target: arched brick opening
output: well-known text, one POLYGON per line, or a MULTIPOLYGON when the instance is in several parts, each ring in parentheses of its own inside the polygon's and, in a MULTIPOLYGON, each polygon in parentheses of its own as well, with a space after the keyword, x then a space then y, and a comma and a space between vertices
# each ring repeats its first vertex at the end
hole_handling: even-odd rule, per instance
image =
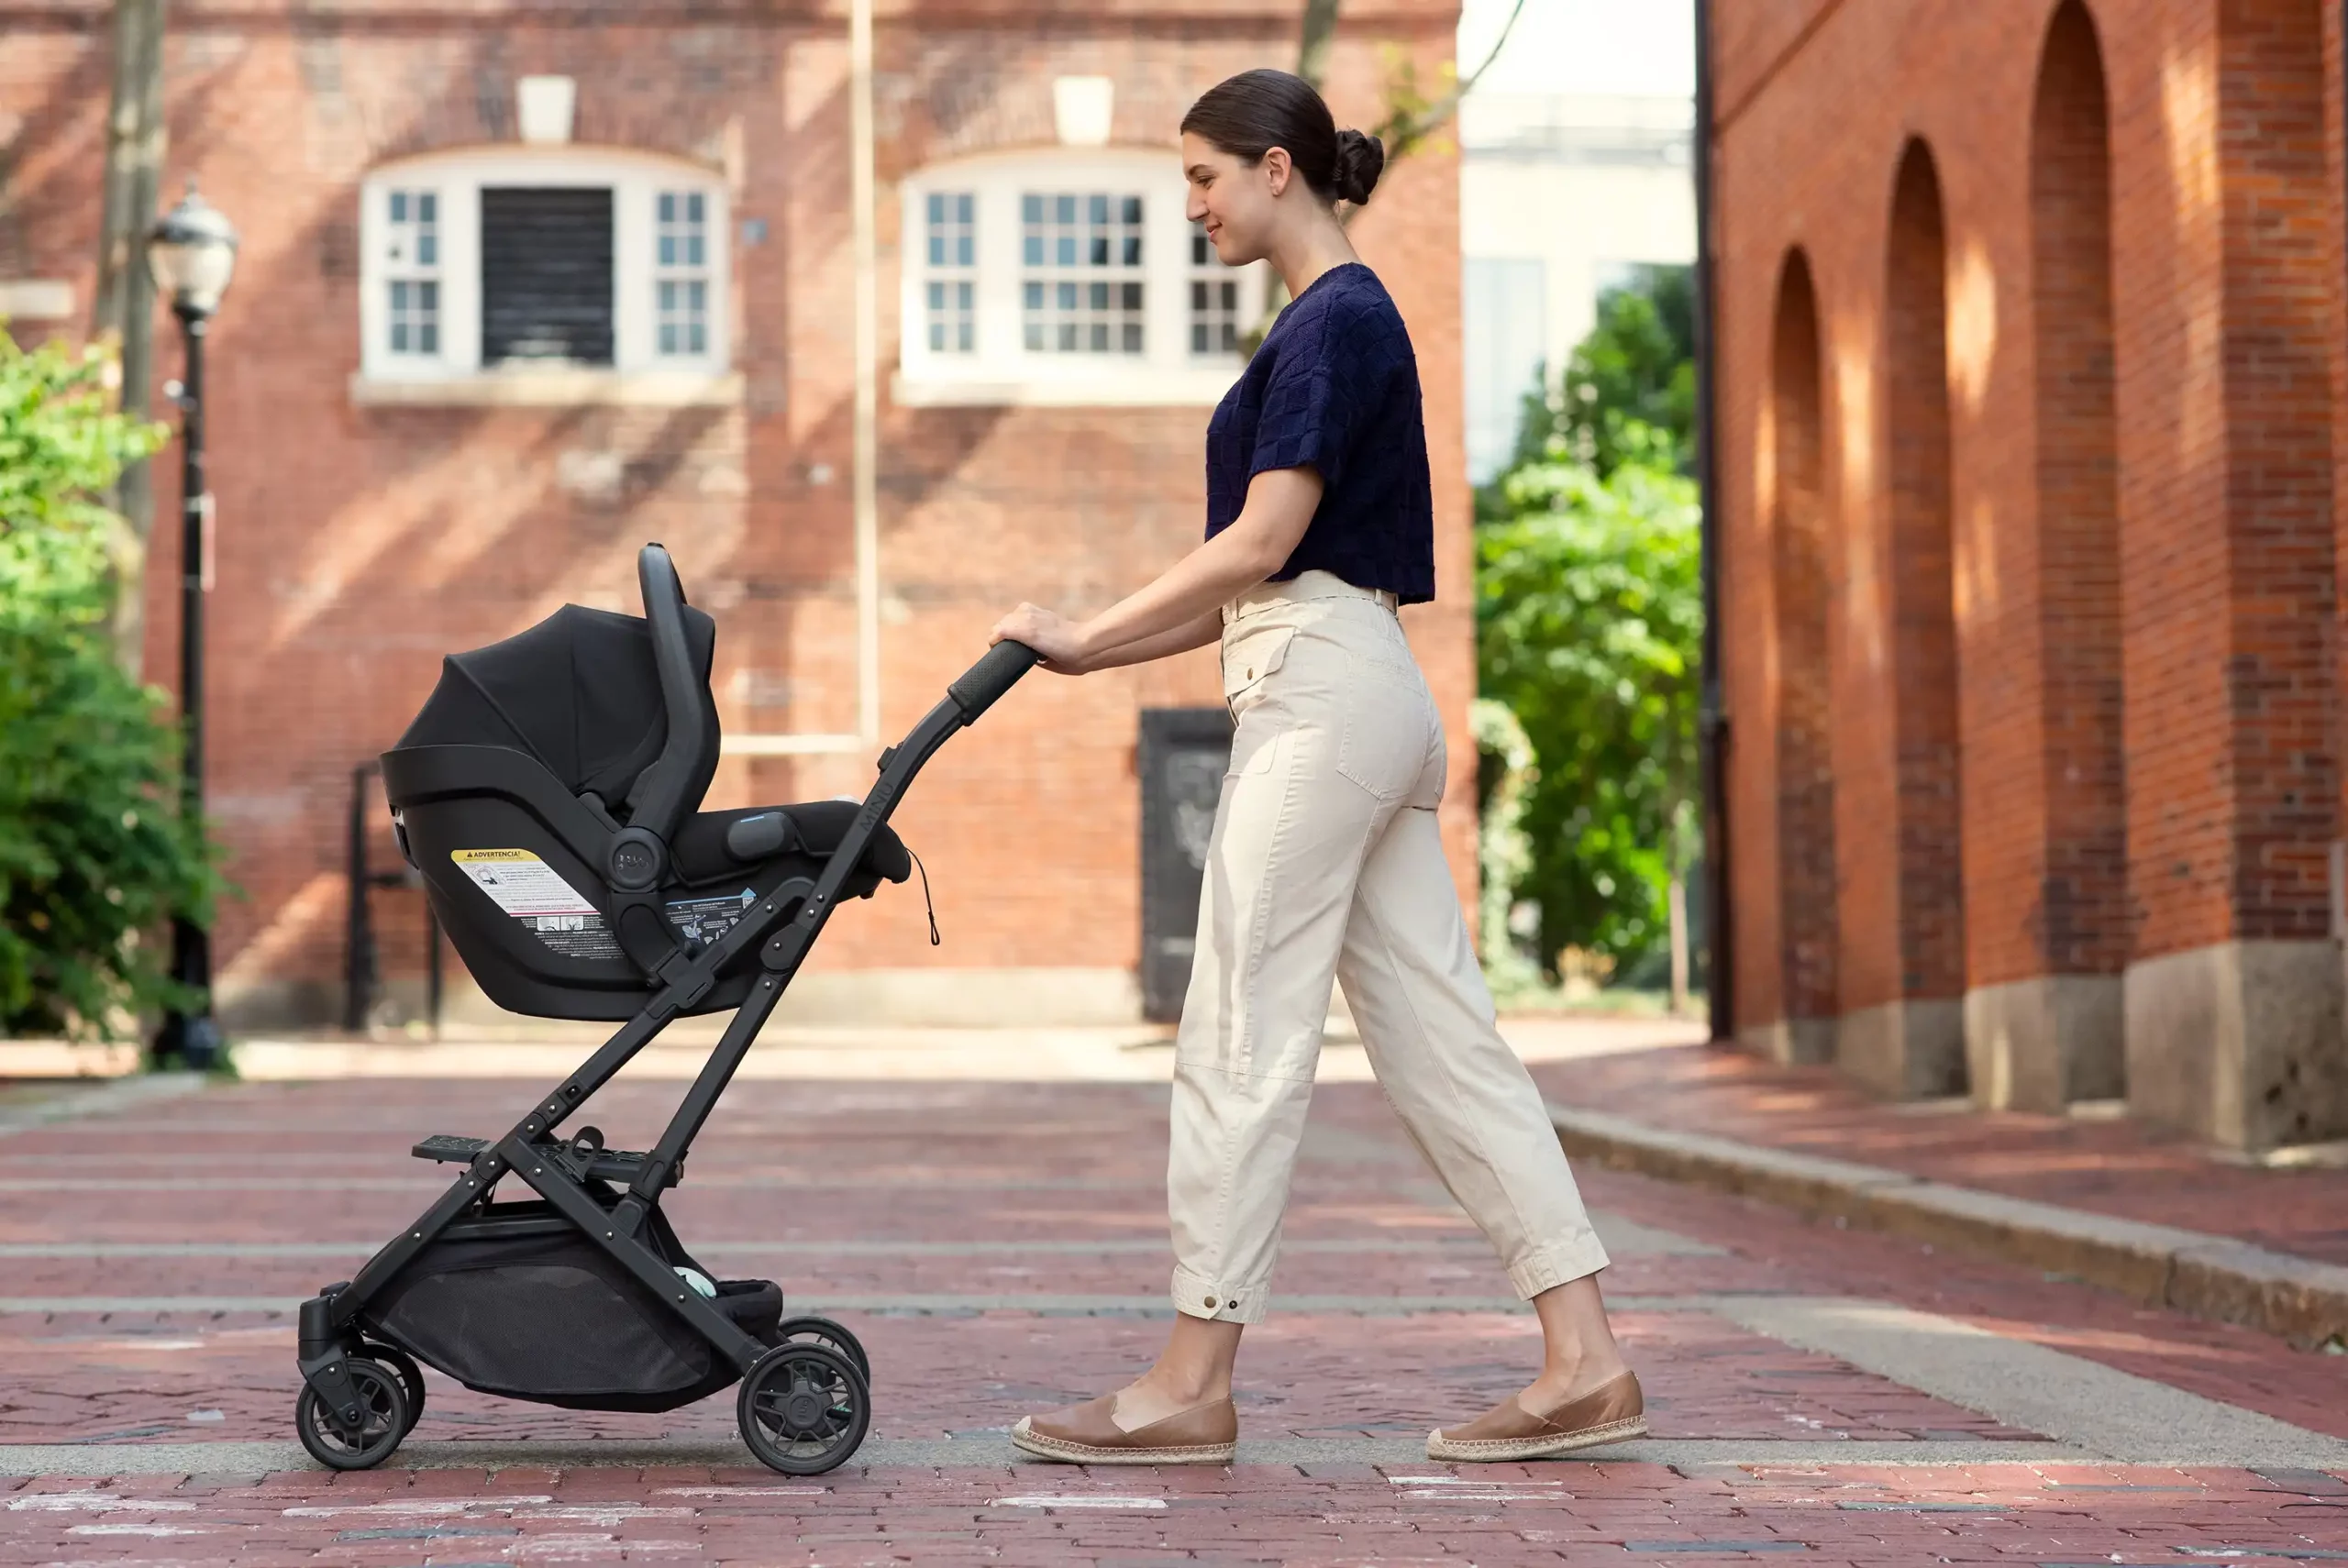
MULTIPOLYGON (((1911 140, 1901 157, 1894 190, 1885 302, 1892 657, 1897 778, 1899 995, 1904 1003, 1960 1000, 1966 983, 1957 713, 1957 667, 1954 614, 1944 231, 1941 192, 1932 154, 1921 140, 1911 140)), ((1911 1094, 1956 1091, 1965 1086, 1961 1040, 1920 1052, 1911 1043, 1903 1089, 1911 1094)))
MULTIPOLYGON (((2033 109, 2031 189, 2044 764, 2045 859, 2035 933, 2048 975, 2118 976, 2129 958, 2122 701, 2123 698, 2116 454, 2109 122, 2105 81, 2096 28, 2082 0, 2064 0, 2047 31, 2033 109)), ((2067 1095, 2117 1093, 2116 1059, 2110 1081, 2067 1095)))
POLYGON ((1829 596, 1819 311, 1808 261, 1798 248, 1784 262, 1777 303, 1772 366, 1775 491, 1771 530, 1778 675, 1777 733, 1778 853, 1785 1054, 1798 1060, 1823 1061, 1832 1055, 1837 990, 1836 878, 1828 650, 1829 596))

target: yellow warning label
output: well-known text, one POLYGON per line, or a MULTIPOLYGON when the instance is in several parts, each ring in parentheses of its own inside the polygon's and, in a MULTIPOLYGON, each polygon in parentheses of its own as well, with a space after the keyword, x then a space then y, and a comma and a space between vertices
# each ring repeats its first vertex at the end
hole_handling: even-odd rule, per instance
POLYGON ((515 848, 484 848, 450 851, 450 859, 508 915, 523 917, 548 915, 595 915, 594 906, 533 851, 515 848))

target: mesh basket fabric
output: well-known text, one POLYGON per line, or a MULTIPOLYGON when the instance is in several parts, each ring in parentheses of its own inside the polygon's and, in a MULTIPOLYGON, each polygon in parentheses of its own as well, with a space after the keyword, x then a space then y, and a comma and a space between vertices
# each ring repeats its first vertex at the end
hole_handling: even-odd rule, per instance
MULTIPOLYGON (((381 1294, 368 1318, 382 1336, 474 1389, 508 1397, 580 1408, 655 1411, 675 1408, 733 1385, 739 1370, 615 1259, 578 1231, 558 1222, 520 1234, 450 1235, 431 1244, 381 1294)), ((767 1281, 725 1281, 714 1305, 756 1339, 770 1341, 781 1312, 781 1291, 767 1281)), ((663 1223, 648 1238, 658 1251, 691 1266, 663 1223)))

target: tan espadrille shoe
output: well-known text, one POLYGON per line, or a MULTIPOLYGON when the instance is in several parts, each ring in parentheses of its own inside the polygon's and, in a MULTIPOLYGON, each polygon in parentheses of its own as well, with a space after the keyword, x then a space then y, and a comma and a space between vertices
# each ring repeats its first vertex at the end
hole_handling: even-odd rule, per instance
POLYGON ((1643 1394, 1635 1375, 1628 1371, 1599 1387, 1545 1414, 1530 1413, 1512 1397, 1466 1426, 1431 1433, 1426 1451, 1429 1459, 1459 1462, 1507 1462, 1549 1457, 1631 1439, 1645 1434, 1643 1394))
POLYGON ((1118 1428, 1113 1419, 1117 1396, 1110 1394, 1063 1411, 1022 1418, 1011 1430, 1012 1442, 1024 1452, 1046 1460, 1091 1464, 1168 1464, 1229 1463, 1235 1456, 1237 1424, 1235 1406, 1228 1397, 1183 1411, 1127 1432, 1118 1428))

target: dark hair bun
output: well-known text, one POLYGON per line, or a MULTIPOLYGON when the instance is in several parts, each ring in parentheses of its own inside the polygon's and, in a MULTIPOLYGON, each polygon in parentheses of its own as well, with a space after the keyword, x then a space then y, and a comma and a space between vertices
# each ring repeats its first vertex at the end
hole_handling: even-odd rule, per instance
POLYGON ((1387 157, 1380 138, 1349 127, 1338 131, 1335 175, 1335 193, 1340 198, 1357 204, 1368 201, 1379 178, 1387 157))

